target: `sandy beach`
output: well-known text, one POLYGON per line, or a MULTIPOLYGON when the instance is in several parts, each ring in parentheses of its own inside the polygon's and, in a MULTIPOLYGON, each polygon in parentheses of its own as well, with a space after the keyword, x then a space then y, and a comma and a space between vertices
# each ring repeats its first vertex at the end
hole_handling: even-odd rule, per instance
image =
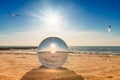
POLYGON ((0 52, 0 80, 120 80, 120 55, 114 55, 96 54, 69 54, 69 56, 65 64, 61 67, 57 69, 50 69, 43 66, 42 65, 39 61, 36 54, 34 53, 35 54, 29 53, 31 54, 26 53, 8 52, 0 52))

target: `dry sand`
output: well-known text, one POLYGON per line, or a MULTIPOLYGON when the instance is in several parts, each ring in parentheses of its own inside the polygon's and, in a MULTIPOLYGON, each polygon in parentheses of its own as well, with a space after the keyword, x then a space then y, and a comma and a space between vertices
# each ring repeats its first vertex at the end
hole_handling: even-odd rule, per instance
POLYGON ((100 54, 102 55, 94 54, 70 54, 65 64, 60 68, 56 69, 52 69, 46 68, 39 63, 38 59, 36 54, 19 53, 7 52, 0 52, 0 80, 120 80, 120 55, 108 55, 100 54))

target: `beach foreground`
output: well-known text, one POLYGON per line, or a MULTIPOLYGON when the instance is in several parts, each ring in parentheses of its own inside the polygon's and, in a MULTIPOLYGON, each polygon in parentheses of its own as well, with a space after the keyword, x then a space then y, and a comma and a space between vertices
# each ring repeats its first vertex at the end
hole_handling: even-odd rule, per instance
POLYGON ((70 54, 65 64, 61 67, 57 69, 50 69, 45 67, 39 62, 36 54, 19 53, 15 52, 0 52, 0 80, 120 80, 120 55, 114 55, 96 54, 70 54))

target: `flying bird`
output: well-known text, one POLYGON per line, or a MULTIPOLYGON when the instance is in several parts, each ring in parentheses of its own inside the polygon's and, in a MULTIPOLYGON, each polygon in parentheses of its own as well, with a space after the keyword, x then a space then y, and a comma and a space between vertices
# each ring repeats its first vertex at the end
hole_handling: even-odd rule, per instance
POLYGON ((111 26, 108 26, 106 30, 106 32, 111 32, 111 26))
POLYGON ((15 14, 11 12, 7 12, 7 14, 11 15, 12 17, 19 16, 21 16, 19 14, 15 14))

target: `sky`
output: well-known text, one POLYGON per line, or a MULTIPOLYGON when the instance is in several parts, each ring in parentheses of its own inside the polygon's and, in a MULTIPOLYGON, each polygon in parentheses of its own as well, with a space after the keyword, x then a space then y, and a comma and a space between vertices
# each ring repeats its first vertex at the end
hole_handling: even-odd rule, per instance
POLYGON ((9 0, 1 0, 0 3, 0 46, 38 46, 42 40, 43 40, 48 37, 58 37, 62 39, 66 42, 68 46, 120 46, 120 0, 9 0), (109 25, 111 26, 111 32, 107 32, 106 30, 109 25), (11 16, 14 14, 18 14, 21 16, 11 16), (10 12, 11 14, 7 13, 10 12))

